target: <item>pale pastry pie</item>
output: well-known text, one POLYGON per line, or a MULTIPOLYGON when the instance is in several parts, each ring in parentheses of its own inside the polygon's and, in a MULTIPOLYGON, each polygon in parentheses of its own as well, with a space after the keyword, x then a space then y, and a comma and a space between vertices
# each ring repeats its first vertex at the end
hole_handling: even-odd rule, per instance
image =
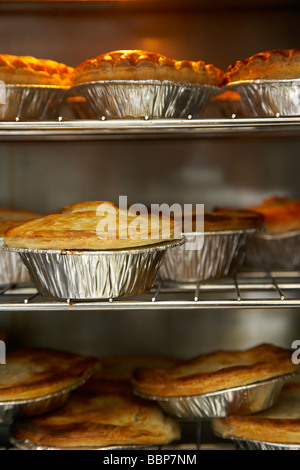
POLYGON ((41 217, 41 215, 27 210, 22 210, 3 207, 0 207, 0 237, 3 237, 6 230, 11 227, 17 226, 26 221, 34 219, 41 217))
POLYGON ((217 418, 213 419, 212 424, 214 432, 224 438, 229 438, 283 444, 296 444, 300 445, 300 383, 298 378, 286 383, 283 387, 279 397, 275 404, 270 408, 266 410, 252 415, 244 416, 233 415, 225 418, 217 418))
POLYGON ((52 60, 44 59, 39 59, 29 56, 18 56, 6 54, 0 54, 0 79, 6 84, 49 85, 64 86, 71 87, 71 76, 73 72, 73 68, 61 63, 52 60))
POLYGON ((91 375, 95 366, 99 364, 99 360, 93 357, 45 348, 36 348, 31 349, 25 349, 7 352, 5 365, 0 366, 0 402, 39 398, 46 395, 56 393, 80 383, 91 375))
POLYGON ((241 351, 240 350, 226 351, 222 350, 202 355, 189 360, 183 360, 171 367, 151 368, 139 368, 134 371, 132 382, 134 389, 142 394, 163 397, 196 395, 219 391, 239 386, 250 384, 277 376, 288 374, 296 370, 298 366, 291 361, 291 351, 269 344, 263 344, 250 349, 241 351))
POLYGON ((126 211, 119 211, 117 206, 109 202, 97 202, 94 208, 89 201, 85 209, 76 211, 51 214, 36 220, 29 221, 17 227, 7 230, 5 234, 5 244, 10 248, 85 250, 98 250, 117 249, 151 245, 177 237, 176 224, 167 218, 159 217, 153 218, 149 216, 139 217, 126 211))
POLYGON ((300 78, 300 49, 295 48, 293 49, 279 49, 261 52, 253 55, 251 57, 236 61, 236 62, 228 67, 224 76, 224 82, 225 84, 238 81, 247 80, 270 80, 293 79, 300 78))
POLYGON ((191 83, 198 83, 219 86, 223 79, 223 72, 211 64, 206 65, 203 61, 175 60, 160 54, 139 50, 120 50, 102 54, 94 58, 87 60, 76 67, 72 79, 74 84, 103 80, 165 80, 174 82, 191 83))
POLYGON ((12 431, 12 441, 22 448, 29 449, 35 448, 48 449, 87 449, 124 446, 158 445, 167 444, 181 437, 180 427, 176 420, 165 415, 156 404, 137 398, 129 391, 121 391, 112 383, 110 390, 104 387, 100 379, 88 383, 72 393, 65 406, 54 412, 39 417, 19 421, 14 424, 12 431))

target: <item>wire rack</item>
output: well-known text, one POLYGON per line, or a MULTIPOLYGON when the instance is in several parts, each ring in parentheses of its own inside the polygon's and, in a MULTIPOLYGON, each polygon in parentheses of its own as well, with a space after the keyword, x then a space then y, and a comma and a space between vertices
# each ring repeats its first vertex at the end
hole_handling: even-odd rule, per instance
POLYGON ((193 283, 171 283, 158 281, 150 292, 141 296, 123 299, 92 300, 76 301, 71 299, 57 300, 43 298, 32 285, 17 285, 11 284, 0 286, 0 311, 53 310, 109 310, 114 309, 118 310, 171 309, 241 308, 287 308, 300 307, 300 271, 279 271, 277 272, 241 272, 233 277, 219 280, 193 283))

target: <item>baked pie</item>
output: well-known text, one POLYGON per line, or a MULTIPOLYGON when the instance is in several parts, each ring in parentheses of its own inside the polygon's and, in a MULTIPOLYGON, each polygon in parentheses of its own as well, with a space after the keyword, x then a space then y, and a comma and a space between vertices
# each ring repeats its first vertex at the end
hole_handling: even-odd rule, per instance
POLYGON ((295 79, 300 78, 300 49, 295 48, 293 49, 279 49, 261 52, 253 55, 251 57, 237 61, 228 67, 224 75, 224 84, 245 80, 268 80, 295 79))
POLYGON ((97 358, 46 348, 32 348, 13 351, 6 354, 6 364, 0 367, 0 401, 5 402, 28 399, 42 398, 43 396, 60 392, 71 387, 77 386, 90 376, 94 368, 99 362, 97 358))
POLYGON ((72 79, 74 84, 78 84, 95 81, 108 80, 158 80, 187 83, 198 83, 219 86, 223 79, 223 72, 211 64, 206 65, 203 61, 175 60, 160 54, 139 50, 120 50, 102 54, 94 58, 88 60, 75 67, 72 79))
POLYGON ((100 379, 94 379, 72 393, 65 406, 56 411, 34 418, 21 420, 15 423, 12 429, 11 440, 19 447, 27 449, 98 449, 110 447, 126 447, 167 444, 181 437, 180 427, 176 420, 166 416, 157 405, 136 397, 129 391, 120 389, 112 383, 109 391, 100 379))
POLYGON ((212 422, 213 429, 215 433, 224 438, 247 440, 252 440, 269 443, 286 444, 300 444, 300 384, 299 379, 293 379, 285 384, 282 389, 278 399, 275 404, 270 408, 261 412, 246 416, 233 415, 225 418, 215 418, 212 422))
POLYGON ((142 394, 160 397, 199 395, 219 391, 250 384, 294 372, 298 367, 291 361, 291 351, 269 344, 263 344, 247 350, 239 351, 218 351, 201 355, 193 359, 180 361, 172 367, 150 368, 139 368, 134 371, 132 382, 134 389, 142 394))
POLYGON ((0 207, 0 237, 3 237, 5 232, 8 228, 16 226, 27 221, 35 219, 41 217, 41 215, 27 210, 21 210, 3 207, 0 207))
POLYGON ((275 196, 264 200, 260 205, 251 207, 250 209, 263 215, 264 219, 264 226, 269 233, 278 232, 284 232, 300 228, 300 201, 291 199, 291 198, 284 196, 275 196))
POLYGON ((47 85, 64 86, 71 87, 71 77, 73 72, 73 68, 61 63, 52 60, 44 59, 39 59, 29 56, 18 56, 6 54, 0 54, 0 79, 6 84, 47 85))
POLYGON ((150 245, 167 240, 172 240, 177 236, 176 225, 172 220, 158 216, 153 218, 148 215, 138 217, 128 211, 121 210, 113 203, 99 201, 92 208, 90 202, 79 204, 80 210, 72 210, 65 209, 60 213, 50 214, 39 219, 30 221, 6 231, 5 236, 5 243, 10 248, 49 249, 76 250, 107 250, 150 245))
POLYGON ((235 210, 222 213, 217 212, 205 213, 204 216, 204 232, 235 231, 253 229, 258 229, 262 227, 263 221, 263 216, 259 214, 254 211, 248 210, 235 210))

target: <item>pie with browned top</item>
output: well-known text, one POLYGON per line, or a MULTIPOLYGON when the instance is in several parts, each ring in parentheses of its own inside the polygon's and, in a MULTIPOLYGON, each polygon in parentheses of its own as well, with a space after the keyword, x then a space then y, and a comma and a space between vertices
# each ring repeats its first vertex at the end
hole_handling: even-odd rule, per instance
POLYGON ((212 422, 213 428, 215 433, 224 438, 240 439, 245 440, 252 440, 269 443, 286 444, 300 444, 300 385, 299 378, 290 380, 284 385, 277 401, 272 407, 264 411, 247 416, 242 416, 234 415, 224 418, 215 418, 212 422))
POLYGON ((276 49, 257 53, 248 58, 242 59, 237 61, 228 67, 224 75, 224 84, 245 80, 271 80, 294 79, 300 78, 300 49, 294 48, 292 49, 276 49))
POLYGON ((36 418, 24 419, 17 422, 13 425, 11 440, 19 447, 26 449, 100 449, 105 447, 158 445, 167 444, 182 437, 178 422, 174 419, 165 415, 156 404, 140 399, 127 390, 121 390, 112 382, 109 390, 102 383, 101 379, 94 379, 72 393, 66 405, 58 410, 36 418))
POLYGON ((3 402, 38 398, 62 391, 81 383, 91 375, 95 366, 99 364, 99 360, 93 357, 45 348, 32 348, 13 351, 6 354, 6 364, 0 366, 0 401, 3 402))
POLYGON ((198 83, 219 86, 223 79, 223 72, 211 64, 206 65, 203 61, 175 60, 160 54, 139 50, 120 50, 102 54, 94 58, 87 60, 76 67, 72 79, 74 84, 105 80, 155 80, 188 83, 198 83))
POLYGON ((263 344, 247 350, 234 350, 226 351, 222 350, 202 355, 192 359, 180 361, 172 367, 150 368, 139 368, 134 371, 132 382, 134 389, 142 394, 163 397, 196 395, 225 390, 238 386, 246 385, 294 372, 298 366, 291 361, 291 351, 269 344, 263 344))
POLYGON ((0 237, 3 237, 6 230, 9 228, 17 226, 27 221, 41 217, 41 215, 34 212, 28 210, 12 209, 13 208, 0 207, 0 237))
POLYGON ((18 56, 6 54, 0 54, 0 79, 6 84, 48 85, 63 86, 71 87, 71 77, 73 72, 73 68, 61 63, 52 60, 44 59, 40 59, 30 56, 18 56))

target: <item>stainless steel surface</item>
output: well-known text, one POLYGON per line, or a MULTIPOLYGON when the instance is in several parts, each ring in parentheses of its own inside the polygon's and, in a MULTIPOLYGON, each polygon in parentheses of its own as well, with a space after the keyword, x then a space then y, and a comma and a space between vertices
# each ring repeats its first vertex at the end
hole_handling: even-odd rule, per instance
POLYGON ((241 101, 228 101, 224 103, 224 111, 227 104, 229 111, 228 115, 234 114, 238 117, 262 117, 299 116, 300 112, 300 79, 288 79, 284 80, 247 80, 230 83, 223 90, 237 91, 241 97, 241 101))
POLYGON ((287 374, 287 375, 276 377, 263 381, 248 385, 206 394, 189 396, 160 397, 147 395, 134 391, 139 396, 145 399, 156 401, 167 414, 180 419, 191 420, 196 420, 206 418, 226 417, 232 414, 246 415, 261 411, 270 407, 275 403, 284 384, 294 374, 287 374))
POLYGON ((137 296, 148 292, 153 285, 163 258, 167 250, 172 249, 184 243, 184 239, 179 240, 170 240, 156 244, 123 250, 89 251, 14 249, 7 248, 8 252, 19 254, 30 274, 32 281, 37 288, 40 294, 46 298, 79 300, 110 299, 137 296))
POLYGON ((7 121, 12 121, 17 119, 30 120, 40 120, 53 119, 59 117, 59 111, 61 106, 65 99, 68 88, 51 85, 17 85, 5 84, 5 103, 0 105, 0 120, 7 121))
POLYGON ((244 259, 245 249, 249 240, 255 232, 255 229, 248 230, 211 232, 188 234, 184 234, 187 243, 195 245, 193 249, 187 249, 186 244, 166 253, 158 273, 159 278, 163 280, 181 282, 192 282, 227 277, 230 272, 232 276, 241 265, 244 259))
POLYGON ((93 373, 91 372, 85 374, 84 378, 80 378, 71 385, 55 392, 42 396, 34 398, 16 400, 0 401, 0 424, 12 424, 16 418, 23 416, 27 416, 27 417, 40 415, 56 409, 65 404, 72 390, 76 389, 86 381, 90 376, 93 373))
POLYGON ((1 140, 12 139, 35 139, 44 141, 48 138, 60 140, 68 139, 75 139, 128 138, 155 138, 159 137, 178 138, 208 137, 269 136, 278 137, 278 135, 300 137, 300 117, 273 118, 233 118, 229 119, 215 118, 191 119, 156 119, 152 120, 138 119, 80 120, 65 120, 61 119, 46 121, 8 122, 0 122, 0 136, 1 140))
POLYGON ((10 253, 2 249, 4 241, 4 239, 0 237, 0 284, 19 283, 30 283, 31 279, 29 274, 24 264, 21 259, 20 255, 16 253, 10 253))
POLYGON ((206 106, 212 96, 219 93, 219 88, 213 86, 201 84, 175 83, 177 82, 153 80, 141 80, 137 81, 133 80, 97 81, 76 85, 71 89, 71 93, 75 95, 84 96, 92 109, 97 119, 143 118, 147 119, 164 118, 180 118, 184 119, 201 117, 206 106))
POLYGON ((186 284, 161 282, 157 283, 151 291, 136 298, 115 300, 111 299, 98 301, 57 301, 43 298, 38 293, 37 289, 31 286, 23 286, 5 285, 0 291, 0 311, 45 311, 66 310, 70 311, 99 310, 170 310, 180 310, 189 309, 193 310, 206 309, 240 309, 245 308, 249 309, 264 308, 300 308, 300 272, 273 272, 269 273, 247 272, 234 277, 213 282, 193 283, 186 284))
POLYGON ((284 233, 275 233, 261 232, 254 235, 246 246, 245 266, 251 269, 261 269, 263 268, 268 270, 285 269, 298 269, 300 266, 300 230, 294 230, 284 233))

